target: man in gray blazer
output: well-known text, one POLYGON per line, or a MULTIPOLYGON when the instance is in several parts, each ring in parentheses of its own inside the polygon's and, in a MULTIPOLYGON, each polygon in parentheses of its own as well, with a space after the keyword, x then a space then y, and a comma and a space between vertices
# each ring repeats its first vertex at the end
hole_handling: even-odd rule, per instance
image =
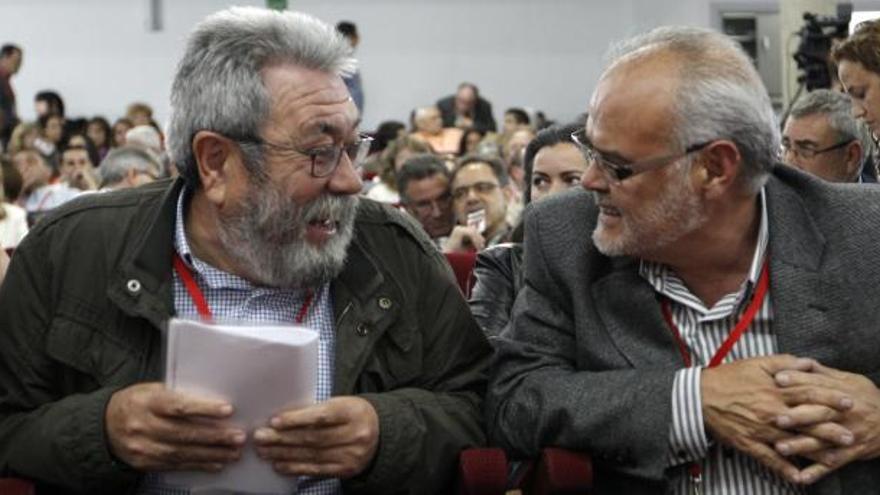
POLYGON ((791 169, 775 166, 780 136, 768 96, 751 62, 736 44, 719 33, 694 28, 660 28, 623 44, 593 93, 585 129, 574 135, 591 163, 582 180, 585 189, 537 203, 526 217, 525 286, 518 296, 509 328, 499 338, 487 405, 489 436, 516 455, 532 457, 545 445, 585 451, 593 455, 598 493, 880 494, 880 330, 880 305, 872 297, 880 283, 880 254, 865 257, 863 252, 878 252, 880 190, 857 186, 830 185, 791 169))

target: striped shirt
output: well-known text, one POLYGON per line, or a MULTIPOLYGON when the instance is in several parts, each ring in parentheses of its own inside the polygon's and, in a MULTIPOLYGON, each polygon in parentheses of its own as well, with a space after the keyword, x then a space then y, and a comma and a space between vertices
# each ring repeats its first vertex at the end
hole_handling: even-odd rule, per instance
MULTIPOLYGON (((749 456, 727 446, 722 446, 707 436, 703 421, 700 388, 701 369, 707 366, 715 353, 735 326, 750 301, 767 255, 768 225, 765 194, 763 190, 760 195, 761 214, 758 239, 748 276, 738 291, 724 296, 711 308, 707 308, 699 298, 692 294, 680 278, 668 266, 642 260, 639 274, 650 283, 654 290, 669 301, 673 320, 679 331, 683 342, 687 345, 693 367, 683 368, 676 373, 672 391, 672 421, 669 440, 669 462, 671 477, 669 493, 682 495, 696 492, 687 466, 693 461, 702 467, 702 493, 709 495, 783 495, 802 494, 802 490, 774 473, 749 456)), ((776 338, 772 330, 773 311, 769 289, 760 309, 749 327, 724 359, 724 363, 742 359, 775 354, 777 350, 776 338)))
MULTIPOLYGON (((177 252, 192 272, 215 318, 243 321, 285 323, 293 324, 307 297, 306 289, 278 289, 255 286, 246 280, 213 267, 192 254, 186 238, 184 220, 184 214, 187 189, 183 189, 178 199, 175 227, 174 247, 177 252)), ((315 290, 313 300, 301 325, 319 332, 317 387, 315 398, 317 402, 327 400, 332 395, 334 361, 335 333, 332 298, 328 283, 315 290)), ((172 270, 174 274, 173 290, 175 310, 179 318, 199 319, 195 304, 176 272, 172 270)), ((298 493, 305 495, 328 495, 341 493, 341 485, 337 479, 316 479, 300 476, 298 493)), ((139 490, 139 494, 164 495, 189 495, 189 490, 163 483, 161 474, 150 473, 139 490)), ((249 444, 244 448, 254 448, 249 444)))

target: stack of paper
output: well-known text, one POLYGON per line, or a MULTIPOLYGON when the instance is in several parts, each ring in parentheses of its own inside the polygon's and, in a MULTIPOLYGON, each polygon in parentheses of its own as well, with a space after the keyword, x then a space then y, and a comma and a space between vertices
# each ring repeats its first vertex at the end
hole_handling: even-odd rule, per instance
POLYGON ((163 474, 163 483, 185 487, 199 491, 206 488, 251 493, 293 493, 296 489, 296 479, 276 474, 270 464, 257 456, 251 439, 254 429, 267 425, 269 419, 280 410, 307 406, 314 403, 317 376, 318 334, 310 329, 295 326, 215 325, 173 318, 169 324, 166 347, 166 384, 170 389, 228 401, 236 409, 229 423, 248 431, 248 440, 241 459, 218 473, 181 472, 163 474))

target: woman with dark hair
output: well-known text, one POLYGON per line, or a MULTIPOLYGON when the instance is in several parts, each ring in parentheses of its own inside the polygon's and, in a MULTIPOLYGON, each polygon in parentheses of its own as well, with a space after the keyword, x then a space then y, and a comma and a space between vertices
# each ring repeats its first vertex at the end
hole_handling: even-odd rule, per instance
POLYGON ((486 131, 475 128, 465 129, 462 135, 459 145, 458 156, 464 156, 477 153, 477 148, 486 135, 486 131))
POLYGON ((96 116, 89 120, 87 125, 86 134, 94 145, 101 161, 106 156, 110 149, 111 134, 112 132, 109 122, 104 117, 96 116))
MULTIPOLYGON (((497 336, 508 323, 511 308, 522 283, 522 243, 523 231, 521 222, 515 229, 511 237, 515 242, 498 245, 480 252, 477 257, 474 270, 475 282, 469 302, 471 312, 487 336, 497 336)), ((580 128, 579 123, 562 126, 552 126, 543 130, 527 145, 524 156, 526 186, 524 199, 526 204, 533 200, 538 201, 568 189, 580 186, 581 177, 588 167, 587 161, 571 138, 571 134, 580 128)))

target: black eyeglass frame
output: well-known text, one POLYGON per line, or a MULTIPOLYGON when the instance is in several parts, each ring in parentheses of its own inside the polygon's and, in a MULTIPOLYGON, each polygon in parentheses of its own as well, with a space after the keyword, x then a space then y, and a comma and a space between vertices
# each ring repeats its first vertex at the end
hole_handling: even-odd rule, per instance
POLYGON ((310 157, 310 176, 317 178, 325 178, 331 176, 338 168, 344 149, 349 158, 355 171, 359 170, 368 154, 374 138, 361 132, 353 143, 316 148, 309 150, 302 150, 295 146, 275 143, 259 137, 252 137, 236 139, 237 143, 262 146, 278 153, 294 153, 310 157), (323 153, 324 157, 322 162, 318 161, 323 153), (321 163, 330 163, 333 165, 326 165, 321 163))
POLYGON ((674 154, 626 163, 616 163, 605 157, 591 144, 585 134, 585 130, 582 128, 570 134, 571 141, 576 144, 586 158, 589 165, 596 164, 608 178, 618 183, 633 176, 647 171, 665 166, 688 155, 702 150, 718 139, 714 139, 689 146, 681 153, 674 154))

